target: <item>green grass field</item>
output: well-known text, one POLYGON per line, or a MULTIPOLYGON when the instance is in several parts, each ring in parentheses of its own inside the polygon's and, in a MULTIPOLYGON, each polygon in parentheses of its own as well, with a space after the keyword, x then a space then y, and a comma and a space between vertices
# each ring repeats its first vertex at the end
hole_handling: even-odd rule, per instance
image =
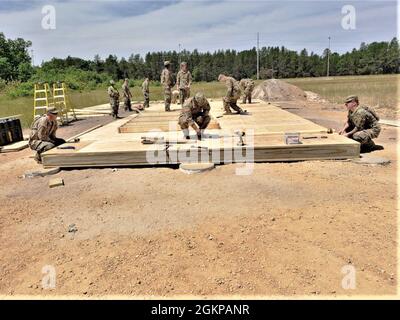
POLYGON ((325 99, 331 102, 339 103, 343 103, 344 97, 354 94, 358 95, 361 103, 364 104, 381 108, 397 109, 399 105, 398 90, 400 75, 375 75, 373 76, 358 76, 310 78, 285 79, 287 82, 295 85, 306 91, 312 91, 318 94, 325 99))
MULTIPOLYGON (((378 75, 376 76, 359 76, 320 78, 306 78, 286 79, 284 80, 299 87, 304 90, 316 92, 324 98, 332 102, 343 103, 343 97, 353 94, 358 94, 362 103, 380 108, 384 108, 397 110, 399 102, 397 93, 398 85, 400 79, 400 75, 378 75)), ((0 117, 3 117, 21 114, 22 126, 27 127, 31 124, 33 117, 33 97, 26 97, 13 99, 4 94, 0 94, 0 117)), ((92 91, 80 92, 75 91, 69 92, 69 100, 72 106, 76 108, 81 108, 106 103, 109 101, 106 93, 106 89, 97 89, 92 91)), ((191 93, 193 94, 198 91, 202 91, 207 97, 211 98, 222 97, 226 91, 225 86, 217 82, 201 82, 192 84, 191 93)), ((161 86, 150 86, 150 100, 163 100, 163 94, 161 86)), ((133 100, 142 100, 141 89, 138 87, 132 87, 133 100)), ((259 80, 257 84, 263 81, 259 80)))

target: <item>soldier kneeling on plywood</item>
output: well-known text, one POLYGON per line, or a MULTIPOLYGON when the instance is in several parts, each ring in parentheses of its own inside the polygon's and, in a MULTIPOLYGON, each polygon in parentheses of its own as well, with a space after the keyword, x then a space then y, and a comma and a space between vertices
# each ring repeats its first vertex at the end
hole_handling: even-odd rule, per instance
POLYGON ((39 163, 41 163, 41 153, 51 149, 65 143, 65 139, 57 138, 56 136, 56 132, 58 128, 57 120, 57 116, 58 112, 56 108, 49 108, 47 113, 36 119, 33 122, 29 139, 29 145, 31 149, 36 151, 35 160, 39 163))
POLYGON ((181 128, 186 139, 190 139, 189 132, 189 125, 196 131, 198 139, 201 140, 203 133, 204 129, 206 129, 211 119, 209 115, 210 107, 209 103, 203 93, 198 92, 193 98, 186 100, 183 106, 178 122, 181 128))

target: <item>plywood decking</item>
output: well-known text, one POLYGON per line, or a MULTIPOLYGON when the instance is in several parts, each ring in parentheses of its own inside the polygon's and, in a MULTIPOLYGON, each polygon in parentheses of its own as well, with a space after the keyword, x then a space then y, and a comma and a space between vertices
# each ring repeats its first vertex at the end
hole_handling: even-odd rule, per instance
POLYGON ((193 140, 184 140, 182 134, 177 125, 179 110, 175 110, 169 113, 163 112, 163 104, 153 104, 141 114, 134 114, 126 118, 117 120, 107 125, 81 136, 79 143, 70 143, 77 149, 53 149, 43 154, 43 166, 48 167, 91 167, 114 166, 168 164, 176 164, 184 162, 208 162, 221 163, 244 162, 283 161, 318 159, 347 159, 359 156, 359 143, 335 134, 328 134, 327 129, 312 122, 283 110, 276 106, 260 102, 249 105, 241 105, 251 114, 247 115, 230 115, 221 117, 222 113, 222 101, 213 101, 211 104, 212 126, 206 130, 206 137, 201 141, 197 141, 192 131, 193 140), (314 137, 310 139, 302 139, 302 144, 296 145, 286 145, 284 139, 285 132, 298 132, 303 137, 314 137), (161 136, 170 143, 144 145, 140 142, 142 136, 161 136), (238 137, 233 133, 237 130, 246 131, 245 146, 238 146, 238 137))

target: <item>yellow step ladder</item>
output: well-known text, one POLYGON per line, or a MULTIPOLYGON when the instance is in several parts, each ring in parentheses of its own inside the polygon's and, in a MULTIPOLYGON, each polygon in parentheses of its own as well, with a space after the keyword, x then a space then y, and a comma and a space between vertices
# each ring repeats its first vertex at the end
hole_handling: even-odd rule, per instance
POLYGON ((51 101, 51 95, 50 88, 48 83, 38 83, 34 85, 34 105, 33 116, 34 120, 38 117, 46 113, 49 107, 53 105, 50 101, 51 101))
POLYGON ((71 111, 72 113, 73 119, 71 120, 77 120, 75 112, 73 107, 69 108, 68 108, 66 87, 64 82, 58 82, 53 84, 53 102, 55 107, 59 110, 59 114, 60 118, 62 124, 67 124, 71 121, 69 121, 68 112, 71 111))

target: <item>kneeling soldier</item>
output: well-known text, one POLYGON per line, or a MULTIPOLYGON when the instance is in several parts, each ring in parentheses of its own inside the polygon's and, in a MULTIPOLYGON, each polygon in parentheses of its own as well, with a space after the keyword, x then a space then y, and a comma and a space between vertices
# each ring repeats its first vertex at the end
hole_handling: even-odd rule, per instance
POLYGON ((379 118, 375 111, 365 106, 360 106, 359 101, 357 96, 348 96, 345 101, 345 105, 348 111, 348 118, 343 128, 339 133, 340 134, 359 142, 361 145, 361 152, 372 151, 376 149, 376 146, 372 139, 376 138, 380 135, 381 127, 378 122, 379 118))
POLYGON ((224 98, 223 96, 223 105, 225 112, 225 114, 232 114, 231 108, 240 114, 244 111, 237 105, 237 101, 240 97, 241 93, 240 86, 238 81, 232 77, 229 77, 221 73, 218 77, 218 81, 225 84, 227 88, 227 92, 225 96, 224 98))
POLYGON ((57 138, 56 136, 56 132, 58 128, 57 120, 57 116, 58 112, 55 108, 49 108, 47 113, 36 119, 34 121, 31 128, 31 132, 29 138, 29 145, 31 149, 36 151, 35 160, 39 163, 41 163, 41 153, 47 151, 64 143, 65 143, 65 139, 57 138))
POLYGON ((196 131, 198 139, 201 140, 204 129, 206 129, 211 119, 209 115, 210 107, 209 103, 205 97, 203 93, 197 93, 193 98, 189 98, 184 104, 178 122, 181 128, 186 139, 190 139, 189 134, 189 125, 196 131))

